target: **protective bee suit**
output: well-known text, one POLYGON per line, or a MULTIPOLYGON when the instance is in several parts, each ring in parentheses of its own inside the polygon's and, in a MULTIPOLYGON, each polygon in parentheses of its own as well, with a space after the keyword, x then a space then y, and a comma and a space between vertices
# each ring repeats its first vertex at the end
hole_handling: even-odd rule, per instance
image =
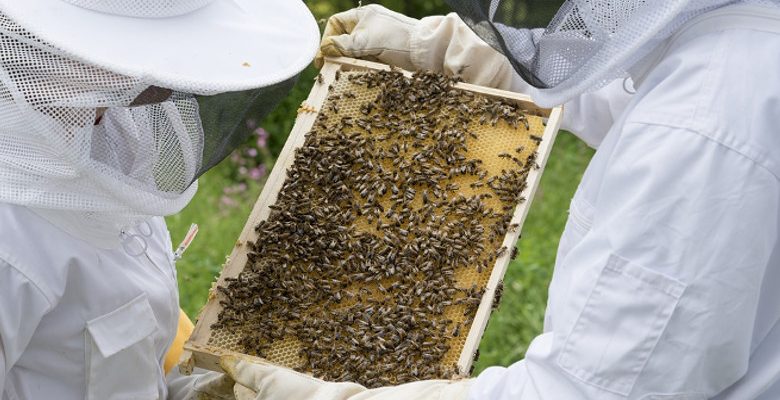
POLYGON ((232 398, 232 384, 221 390, 221 377, 210 374, 182 377, 174 370, 166 377, 163 362, 176 335, 180 315, 173 248, 162 216, 178 212, 189 202, 197 188, 197 178, 246 140, 246 133, 236 128, 249 110, 257 118, 274 107, 315 55, 319 33, 312 15, 300 1, 228 0, 1 0, 0 5, 0 399, 184 399, 211 391, 218 398, 232 398), (209 389, 200 390, 205 382, 213 383, 209 389))
POLYGON ((326 383, 279 368, 232 359, 222 360, 237 381, 253 389, 259 399, 303 398, 365 400, 403 399, 540 400, 767 400, 780 398, 780 249, 778 230, 780 223, 780 135, 780 8, 775 1, 731 2, 685 1, 651 2, 567 1, 548 30, 516 31, 501 14, 502 1, 473 2, 473 7, 454 4, 471 28, 455 15, 414 20, 378 7, 364 7, 334 16, 322 42, 322 56, 344 55, 371 58, 408 68, 437 70, 460 75, 467 81, 531 93, 536 101, 548 106, 565 101, 563 125, 597 150, 571 203, 569 219, 560 242, 548 302, 544 331, 531 343, 524 359, 508 367, 491 367, 473 379, 458 381, 427 381, 370 391, 353 384, 326 383), (580 46, 572 33, 584 27, 587 46, 580 46), (473 32, 513 59, 508 61, 473 32), (645 23, 654 14, 657 23, 645 23))

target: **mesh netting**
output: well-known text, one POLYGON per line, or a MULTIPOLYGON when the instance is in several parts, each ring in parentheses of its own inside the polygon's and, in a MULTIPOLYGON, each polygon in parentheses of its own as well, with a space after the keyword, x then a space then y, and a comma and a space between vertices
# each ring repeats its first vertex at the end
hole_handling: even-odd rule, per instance
POLYGON ((202 125, 206 133, 202 159, 202 164, 197 176, 201 175, 227 157, 234 149, 245 142, 252 132, 243 122, 246 115, 251 115, 257 119, 261 119, 273 110, 289 92, 296 83, 298 75, 274 85, 251 91, 231 92, 213 96, 199 97, 198 100, 201 106, 202 125))
POLYGON ((484 40, 506 56, 524 80, 539 89, 532 93, 536 102, 544 106, 560 104, 581 93, 600 87, 613 80, 627 75, 626 70, 647 54, 659 43, 673 34, 686 22, 699 15, 727 5, 748 3, 777 7, 780 3, 776 0, 686 0, 664 1, 629 0, 617 1, 595 0, 568 0, 559 8, 546 29, 525 29, 538 20, 530 18, 540 13, 550 15, 550 10, 555 1, 501 0, 446 0, 464 21, 484 40))
POLYGON ((64 0, 70 3, 81 7, 96 11, 112 14, 137 17, 156 18, 167 17, 185 14, 196 10, 205 6, 214 0, 64 0))
POLYGON ((120 75, 98 67, 75 61, 58 49, 37 38, 0 12, 0 201, 40 208, 80 211, 110 215, 118 228, 151 215, 168 215, 179 211, 188 203, 197 188, 193 183, 200 174, 220 161, 244 140, 246 133, 235 129, 248 111, 259 118, 272 109, 292 84, 294 79, 269 88, 243 93, 228 93, 201 107, 194 96, 176 92, 162 103, 132 107, 127 106, 150 85, 142 79, 120 75), (204 132, 200 114, 205 115, 209 130, 204 132), (98 109, 104 109, 106 114, 98 119, 98 109))

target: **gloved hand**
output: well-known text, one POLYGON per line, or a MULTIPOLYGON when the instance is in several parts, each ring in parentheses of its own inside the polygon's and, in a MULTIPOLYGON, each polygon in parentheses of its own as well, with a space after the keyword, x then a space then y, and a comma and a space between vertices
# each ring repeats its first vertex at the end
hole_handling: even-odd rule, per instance
POLYGON ((314 61, 316 67, 321 69, 323 62, 323 57, 328 56, 334 57, 341 56, 366 59, 385 63, 409 70, 414 70, 410 56, 410 39, 413 30, 419 21, 375 4, 371 4, 333 15, 328 20, 324 31, 320 49, 314 61))
POLYGON ((233 356, 225 356, 220 361, 221 366, 228 376, 236 381, 236 400, 395 400, 466 400, 472 380, 468 379, 453 381, 441 380, 416 382, 393 387, 384 387, 370 390, 356 383, 339 383, 327 382, 285 368, 259 363, 233 356))
POLYGON ((506 58, 483 41, 454 13, 443 16, 431 16, 417 20, 389 10, 381 6, 372 4, 337 14, 329 19, 324 32, 320 50, 315 61, 315 66, 321 67, 325 56, 345 56, 381 62, 408 70, 428 70, 462 78, 465 82, 502 89, 528 93, 529 87, 516 73, 506 58))
POLYGON ((230 377, 225 374, 203 370, 196 368, 192 375, 186 375, 182 374, 177 366, 169 372, 166 377, 168 389, 168 400, 235 400, 234 391, 234 387, 238 386, 230 377))

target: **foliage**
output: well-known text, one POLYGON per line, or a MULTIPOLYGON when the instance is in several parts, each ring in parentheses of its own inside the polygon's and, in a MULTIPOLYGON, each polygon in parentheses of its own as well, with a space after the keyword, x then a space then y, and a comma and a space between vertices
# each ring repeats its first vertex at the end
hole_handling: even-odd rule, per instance
POLYGON ((269 165, 275 157, 268 148, 268 133, 263 127, 258 127, 256 120, 250 118, 245 121, 247 129, 252 130, 253 134, 246 145, 234 151, 229 157, 227 165, 232 167, 229 171, 232 184, 224 187, 220 202, 222 206, 228 207, 237 206, 240 202, 250 200, 245 198, 249 185, 253 182, 257 182, 265 178, 269 165))

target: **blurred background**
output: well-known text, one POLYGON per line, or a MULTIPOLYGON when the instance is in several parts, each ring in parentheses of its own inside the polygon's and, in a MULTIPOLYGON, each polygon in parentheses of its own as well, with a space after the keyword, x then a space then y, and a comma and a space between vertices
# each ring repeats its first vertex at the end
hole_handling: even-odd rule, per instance
MULTIPOLYGON (((249 114, 244 124, 252 133, 247 143, 200 179, 197 196, 182 212, 166 219, 175 245, 182 240, 192 222, 200 225, 200 234, 177 265, 182 307, 194 320, 207 299, 208 291, 233 247, 294 122, 298 106, 307 96, 318 72, 310 66, 301 75, 294 89, 273 113, 259 121, 249 114)), ((542 331, 547 292, 559 238, 565 224, 569 202, 593 151, 569 133, 560 132, 547 165, 542 181, 523 229, 517 258, 511 263, 505 278, 503 298, 499 310, 494 313, 480 345, 480 357, 474 374, 492 365, 508 365, 523 358, 529 342, 542 331)), ((443 0, 385 0, 374 2, 416 18, 449 13, 443 0)), ((305 2, 323 27, 326 19, 332 14, 358 6, 358 2, 351 0, 310 0, 305 2)), ((534 15, 551 15, 550 9, 556 9, 563 1, 529 0, 524 8, 515 11, 529 21, 530 26, 544 27, 548 21, 534 19, 534 15)))

